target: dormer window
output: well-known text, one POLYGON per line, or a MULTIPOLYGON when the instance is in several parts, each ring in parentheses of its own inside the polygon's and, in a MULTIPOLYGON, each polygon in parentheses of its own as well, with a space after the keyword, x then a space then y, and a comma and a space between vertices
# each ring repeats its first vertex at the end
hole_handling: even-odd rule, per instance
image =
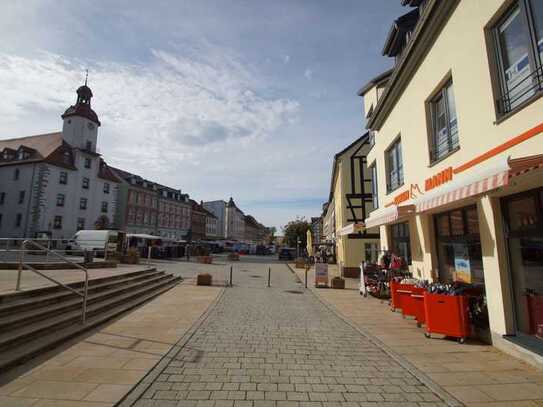
POLYGON ((69 151, 65 151, 63 154, 63 162, 66 164, 72 164, 71 155, 69 151))
POLYGON ((88 151, 92 151, 92 142, 88 140, 86 142, 86 150, 88 151))

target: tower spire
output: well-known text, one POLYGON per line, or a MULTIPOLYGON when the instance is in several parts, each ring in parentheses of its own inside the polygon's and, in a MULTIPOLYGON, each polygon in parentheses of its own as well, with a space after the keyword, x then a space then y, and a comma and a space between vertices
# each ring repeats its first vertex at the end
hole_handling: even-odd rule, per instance
POLYGON ((85 85, 86 86, 87 86, 88 76, 88 69, 86 69, 85 85))

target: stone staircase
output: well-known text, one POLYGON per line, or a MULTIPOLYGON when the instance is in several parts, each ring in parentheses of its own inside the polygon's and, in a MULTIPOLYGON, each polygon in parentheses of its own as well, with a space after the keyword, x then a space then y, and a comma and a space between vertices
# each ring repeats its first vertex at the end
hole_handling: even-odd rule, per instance
MULTIPOLYGON (((51 349, 70 338, 75 336, 127 311, 165 292, 179 283, 182 279, 152 268, 125 274, 89 280, 86 323, 82 325, 82 298, 62 287, 56 286, 4 295, 0 296, 0 373, 16 366, 41 353, 51 349)), ((83 289, 83 282, 68 284, 71 288, 79 290, 83 289)))

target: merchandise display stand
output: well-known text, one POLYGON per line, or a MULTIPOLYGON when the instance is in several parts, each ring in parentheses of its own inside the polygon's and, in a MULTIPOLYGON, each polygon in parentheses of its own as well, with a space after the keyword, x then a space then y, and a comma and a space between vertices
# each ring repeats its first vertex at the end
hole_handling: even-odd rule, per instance
POLYGON ((463 295, 451 295, 431 294, 425 291, 424 296, 425 317, 426 329, 425 335, 430 338, 432 333, 440 334, 451 337, 457 338, 460 343, 464 343, 465 339, 469 336, 471 331, 469 313, 469 300, 467 296, 463 295))

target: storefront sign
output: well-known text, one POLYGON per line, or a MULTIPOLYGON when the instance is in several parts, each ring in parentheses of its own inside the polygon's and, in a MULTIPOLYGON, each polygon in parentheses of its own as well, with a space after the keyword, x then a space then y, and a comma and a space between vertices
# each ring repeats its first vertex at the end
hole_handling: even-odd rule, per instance
POLYGON ((433 176, 425 180, 425 191, 429 191, 448 182, 452 181, 453 177, 453 167, 449 167, 444 170, 433 176))
POLYGON ((468 249, 467 245, 462 244, 454 245, 454 256, 455 276, 455 280, 460 282, 471 283, 472 281, 471 270, 468 249))
POLYGON ((320 284, 327 286, 328 284, 328 264, 324 263, 316 263, 315 266, 315 286, 322 285, 320 284))

